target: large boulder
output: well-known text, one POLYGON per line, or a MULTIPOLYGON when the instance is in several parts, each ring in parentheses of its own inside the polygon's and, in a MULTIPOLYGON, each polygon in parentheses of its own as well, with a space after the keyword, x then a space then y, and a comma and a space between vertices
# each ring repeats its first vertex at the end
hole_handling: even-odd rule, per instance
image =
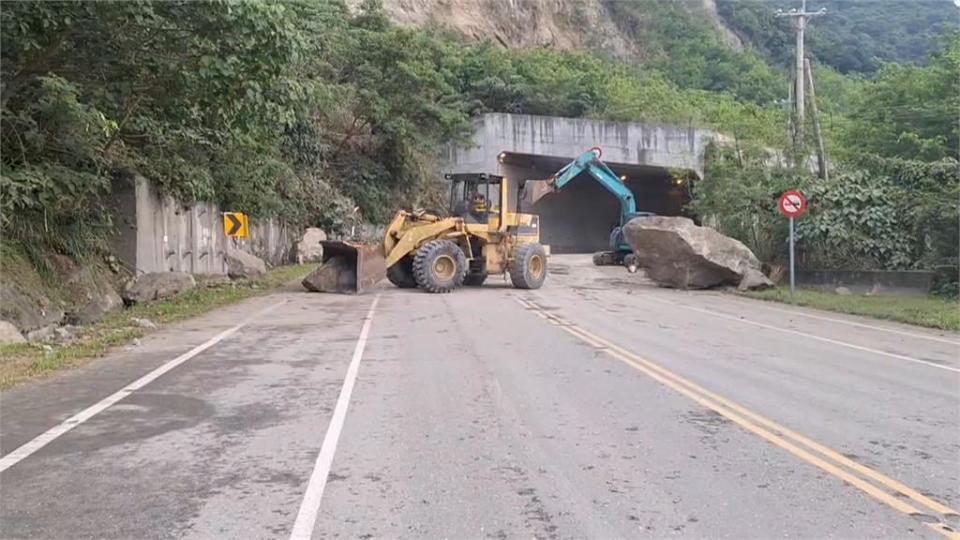
POLYGON ((256 256, 241 250, 231 249, 226 253, 227 272, 229 277, 233 279, 244 278, 251 278, 259 276, 266 272, 266 264, 263 260, 256 256))
POLYGON ((68 273, 66 277, 66 288, 69 292, 71 308, 67 310, 66 321, 73 324, 89 324, 101 321, 109 312, 123 308, 123 300, 113 287, 113 275, 103 269, 90 266, 84 267, 78 266, 68 273))
POLYGON ((297 262, 301 264, 315 262, 322 262, 323 258, 323 249, 321 242, 327 240, 327 235, 322 229, 311 227, 306 229, 301 239, 297 244, 297 262))
POLYGON ((27 341, 17 328, 17 327, 9 322, 0 320, 0 344, 21 343, 27 341))
POLYGON ((148 273, 140 275, 128 282, 123 291, 122 296, 124 301, 131 304, 146 301, 158 300, 172 297, 194 287, 197 283, 191 274, 179 272, 159 272, 157 273, 148 273))
POLYGON ((27 332, 48 326, 60 323, 64 316, 64 309, 60 302, 52 300, 41 291, 42 287, 29 281, 18 283, 14 276, 4 275, 0 282, 0 317, 15 325, 22 332, 27 332))
POLYGON ((772 286, 760 270, 760 262, 745 245, 710 228, 697 226, 690 218, 678 217, 655 216, 632 219, 623 229, 625 238, 634 251, 636 260, 652 280, 662 286, 686 289, 696 289, 727 285, 739 285, 746 275, 748 285, 752 288, 772 286))
POLYGON ((97 322, 101 320, 109 313, 123 307, 124 302, 118 293, 111 288, 103 288, 99 290, 89 292, 87 301, 75 311, 69 314, 67 319, 74 324, 89 324, 97 322))

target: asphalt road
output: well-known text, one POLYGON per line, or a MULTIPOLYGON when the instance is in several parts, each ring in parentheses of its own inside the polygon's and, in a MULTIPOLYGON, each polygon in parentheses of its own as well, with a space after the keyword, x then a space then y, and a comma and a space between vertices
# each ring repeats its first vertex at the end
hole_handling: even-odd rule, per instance
POLYGON ((540 291, 517 291, 494 277, 486 287, 437 296, 385 287, 371 294, 352 297, 303 293, 296 289, 262 297, 156 332, 137 347, 121 350, 88 366, 6 392, 0 398, 0 535, 4 538, 574 538, 691 537, 760 538, 853 538, 956 537, 960 496, 960 336, 709 293, 678 292, 650 287, 618 268, 593 268, 585 257, 559 256, 550 260, 554 273, 540 291))

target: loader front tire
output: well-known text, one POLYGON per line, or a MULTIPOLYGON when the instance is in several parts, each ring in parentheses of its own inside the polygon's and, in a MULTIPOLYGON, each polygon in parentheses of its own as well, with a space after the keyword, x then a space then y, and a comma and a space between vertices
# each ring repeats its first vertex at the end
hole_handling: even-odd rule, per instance
POLYGON ((463 285, 467 269, 467 260, 461 248, 454 242, 447 240, 433 240, 422 245, 417 251, 413 260, 413 275, 417 285, 424 290, 431 293, 446 293, 458 288, 463 285))
POLYGON ((535 243, 519 245, 515 250, 513 264, 510 270, 511 281, 514 287, 522 289, 539 289, 543 284, 547 275, 547 256, 543 246, 535 243))
POLYGON ((413 259, 409 257, 405 257, 388 268, 386 274, 389 281, 398 288, 417 288, 417 283, 413 275, 413 259))

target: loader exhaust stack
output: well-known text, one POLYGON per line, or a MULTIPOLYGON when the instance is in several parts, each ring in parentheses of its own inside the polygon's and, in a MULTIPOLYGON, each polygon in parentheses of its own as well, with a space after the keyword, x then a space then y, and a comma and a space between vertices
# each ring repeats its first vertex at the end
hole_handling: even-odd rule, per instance
POLYGON ((346 294, 353 294, 362 292, 373 287, 386 276, 385 262, 381 246, 338 241, 323 241, 323 264, 301 281, 303 286, 312 292, 328 292, 346 294))

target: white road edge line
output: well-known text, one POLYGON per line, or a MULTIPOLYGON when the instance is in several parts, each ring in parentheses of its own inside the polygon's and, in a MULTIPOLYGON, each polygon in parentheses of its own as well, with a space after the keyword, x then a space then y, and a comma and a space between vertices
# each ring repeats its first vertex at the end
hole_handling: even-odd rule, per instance
POLYGON ((91 406, 83 410, 12 451, 0 459, 0 472, 7 470, 53 441, 122 400, 134 392, 235 333, 255 319, 287 302, 281 301, 253 314, 240 323, 217 334, 205 342, 169 361, 91 406))
POLYGON ((841 319, 810 314, 795 310, 779 308, 768 305, 770 302, 759 300, 751 300, 751 305, 757 305, 762 308, 787 314, 800 316, 853 326, 902 335, 919 339, 923 339, 941 342, 953 345, 960 345, 960 341, 950 339, 938 336, 934 336, 900 330, 886 327, 867 324, 841 319))
POLYGON ((672 302, 648 296, 646 297, 656 302, 711 315, 720 318, 799 336, 875 354, 886 356, 927 366, 960 373, 960 368, 942 365, 937 363, 879 350, 874 349, 798 331, 765 324, 734 316, 717 313, 709 310, 698 308, 684 304, 672 302))
POLYGON ((291 540, 307 540, 311 538, 341 432, 343 428, 347 411, 363 354, 367 341, 376 307, 380 297, 379 293, 374 298, 366 315, 332 416, 312 472, 290 536, 291 540))

